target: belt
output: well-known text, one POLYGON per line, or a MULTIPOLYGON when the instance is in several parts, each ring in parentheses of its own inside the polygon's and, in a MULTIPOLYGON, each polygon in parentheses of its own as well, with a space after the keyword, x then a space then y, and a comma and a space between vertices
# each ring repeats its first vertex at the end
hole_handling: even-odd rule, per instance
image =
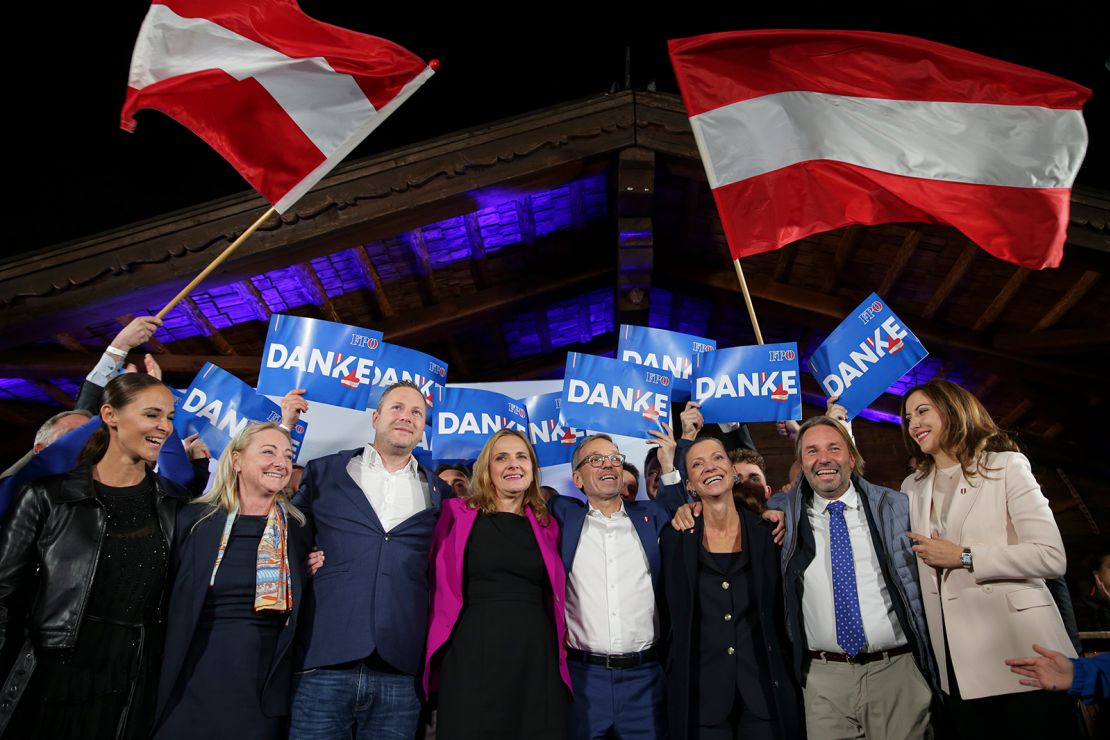
POLYGON ((567 648, 567 659, 592 665, 603 666, 610 669, 623 669, 634 668, 657 660, 657 652, 655 646, 642 651, 633 653, 615 654, 604 654, 587 652, 571 648, 567 648))
POLYGON ((854 665, 864 665, 872 662, 910 653, 911 649, 909 645, 904 645, 890 650, 868 653, 862 653, 852 656, 842 653, 819 651, 809 651, 810 659, 853 664, 854 665))

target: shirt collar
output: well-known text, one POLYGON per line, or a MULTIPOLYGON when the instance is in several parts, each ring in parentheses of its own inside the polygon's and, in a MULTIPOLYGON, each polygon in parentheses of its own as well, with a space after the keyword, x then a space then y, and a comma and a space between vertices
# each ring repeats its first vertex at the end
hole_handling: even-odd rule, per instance
POLYGON ((588 516, 603 519, 612 519, 627 518, 628 515, 625 509, 623 499, 619 499, 619 508, 613 513, 611 517, 607 517, 598 509, 593 506, 587 498, 588 516))
MULTIPOLYGON (((855 488, 854 483, 849 480, 849 487, 839 499, 834 499, 844 503, 846 509, 855 509, 859 507, 859 495, 855 488)), ((818 494, 814 494, 814 509, 816 514, 824 514, 828 506, 831 501, 822 497, 818 494)))
MULTIPOLYGON (((378 451, 369 443, 365 445, 362 455, 362 464, 367 468, 373 470, 379 470, 386 472, 382 458, 378 451)), ((414 456, 410 455, 409 459, 404 467, 394 473, 394 475, 403 474, 414 477, 418 474, 418 463, 414 456)))

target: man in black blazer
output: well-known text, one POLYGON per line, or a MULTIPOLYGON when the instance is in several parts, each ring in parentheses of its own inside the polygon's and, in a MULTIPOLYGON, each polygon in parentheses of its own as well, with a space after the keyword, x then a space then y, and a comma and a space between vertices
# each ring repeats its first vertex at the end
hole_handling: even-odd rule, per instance
MULTIPOLYGON (((372 417, 375 434, 374 443, 310 461, 294 503, 314 519, 318 547, 326 553, 326 563, 316 574, 301 622, 299 661, 302 670, 294 675, 290 738, 412 737, 416 733, 420 709, 416 682, 426 638, 428 611, 427 563, 433 530, 443 499, 452 495, 450 487, 411 455, 424 432, 427 408, 423 392, 411 381, 399 381, 385 390, 372 417)), ((284 426, 291 426, 308 404, 296 392, 286 396, 284 426)))

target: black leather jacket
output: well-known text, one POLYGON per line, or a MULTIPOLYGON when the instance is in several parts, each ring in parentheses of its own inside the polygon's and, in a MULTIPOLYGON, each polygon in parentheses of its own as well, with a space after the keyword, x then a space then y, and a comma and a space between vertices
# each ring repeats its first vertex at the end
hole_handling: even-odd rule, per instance
MULTIPOLYGON (((58 649, 74 647, 96 569, 105 528, 105 511, 94 496, 90 467, 80 467, 67 474, 45 478, 32 483, 18 497, 7 525, 0 533, 0 654, 5 676, 28 634, 36 648, 58 649)), ((168 548, 172 542, 177 509, 189 500, 185 488, 152 473, 155 485, 159 523, 168 548)))

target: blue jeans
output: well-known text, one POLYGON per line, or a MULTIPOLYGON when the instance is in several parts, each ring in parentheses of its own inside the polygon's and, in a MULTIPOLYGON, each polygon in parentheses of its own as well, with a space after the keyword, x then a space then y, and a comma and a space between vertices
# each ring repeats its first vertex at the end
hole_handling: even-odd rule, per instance
POLYGON ((293 694, 289 740, 383 740, 387 739, 410 740, 416 733, 421 707, 416 688, 416 679, 412 676, 379 672, 361 664, 346 669, 321 668, 295 673, 293 679, 293 694))

